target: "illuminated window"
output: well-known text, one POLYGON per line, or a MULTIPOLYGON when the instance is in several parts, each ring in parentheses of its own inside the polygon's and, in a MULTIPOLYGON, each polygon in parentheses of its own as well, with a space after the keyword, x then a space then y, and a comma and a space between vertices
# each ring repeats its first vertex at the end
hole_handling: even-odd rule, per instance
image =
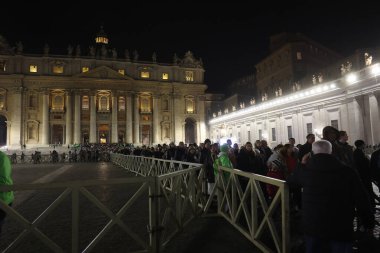
POLYGON ((260 129, 258 130, 259 138, 260 141, 263 140, 262 130, 260 129))
POLYGON ((119 69, 118 72, 119 74, 124 75, 125 75, 125 70, 123 69, 119 69))
POLYGON ((53 73, 59 74, 63 73, 63 66, 60 66, 56 65, 54 66, 53 67, 53 73))
POLYGON ((185 80, 189 82, 195 81, 194 80, 194 72, 192 71, 185 71, 185 80))
POLYGON ((6 62, 4 61, 0 61, 0 72, 5 72, 6 70, 6 62))
POLYGON ((168 80, 169 78, 169 74, 167 73, 162 73, 162 79, 164 80, 168 80))
POLYGON ((89 67, 82 67, 82 73, 87 72, 89 71, 89 67))
POLYGON ((297 60, 302 60, 302 53, 301 52, 297 52, 297 60))
POLYGON ((194 107, 195 107, 194 104, 194 98, 187 98, 185 99, 186 113, 193 113, 195 112, 194 107))
POLYGON ((293 138, 292 131, 292 126, 287 126, 288 138, 289 140, 289 138, 293 138))
POLYGON ((38 70, 37 65, 30 65, 30 72, 32 73, 36 73, 38 70))
POLYGON ((5 105, 5 95, 0 93, 0 110, 3 110, 5 105))
POLYGON ((276 141, 276 129, 274 128, 272 128, 272 141, 276 141))
POLYGON ((87 96, 83 96, 82 99, 82 110, 89 110, 89 97, 87 96))
POLYGON ((119 111, 124 111, 125 109, 125 98, 123 97, 119 97, 118 107, 119 111))
POLYGON ((109 109, 108 97, 104 96, 101 96, 99 100, 99 110, 102 111, 108 111, 109 109))
POLYGON ((150 97, 148 96, 141 96, 140 99, 140 104, 141 112, 151 112, 151 110, 150 97))
POLYGON ((58 110, 59 111, 63 111, 64 107, 64 104, 63 95, 56 95, 53 97, 52 104, 52 109, 56 111, 58 110))
POLYGON ((108 38, 100 36, 98 37, 96 37, 96 43, 107 44, 108 44, 108 38))
POLYGON ((335 128, 335 129, 339 129, 339 124, 338 120, 331 120, 331 126, 335 128))
POLYGON ((312 134, 313 132, 312 123, 307 123, 306 126, 307 130, 307 134, 312 134))
POLYGON ((150 78, 150 72, 148 71, 141 71, 140 77, 143 78, 150 78))

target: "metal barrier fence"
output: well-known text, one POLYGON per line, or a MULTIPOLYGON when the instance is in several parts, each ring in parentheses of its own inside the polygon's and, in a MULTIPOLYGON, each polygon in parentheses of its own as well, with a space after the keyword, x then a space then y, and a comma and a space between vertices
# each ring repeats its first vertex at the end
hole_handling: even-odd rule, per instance
POLYGON ((264 252, 289 252, 289 211, 288 188, 283 181, 221 167, 216 178, 216 185, 207 199, 206 192, 205 170, 201 164, 197 164, 135 156, 127 156, 119 154, 111 154, 111 161, 143 177, 103 180, 91 180, 62 183, 30 184, 7 186, 0 186, 0 191, 26 191, 30 190, 39 191, 45 190, 52 191, 58 189, 62 191, 56 199, 31 222, 13 208, 0 201, 0 207, 23 228, 21 232, 14 241, 10 243, 3 252, 12 252, 29 234, 33 234, 50 249, 55 252, 65 252, 69 250, 52 239, 38 228, 49 214, 67 199, 71 199, 71 252, 90 252, 109 231, 116 224, 124 230, 139 248, 135 252, 160 252, 163 247, 194 218, 212 213, 210 206, 217 196, 217 213, 226 219, 257 247, 264 252), (80 243, 79 225, 80 227, 79 211, 80 201, 83 197, 89 201, 105 214, 109 220, 96 236, 84 247, 80 243), (112 211, 88 189, 96 186, 109 185, 130 187, 133 183, 139 187, 117 212, 112 211), (131 206, 139 200, 148 202, 149 208, 147 237, 141 235, 125 222, 123 218, 131 206), (279 187, 276 195, 269 204, 262 189, 262 183, 268 183, 279 187), (226 177, 223 173, 230 173, 226 177), (245 182, 242 186, 241 179, 245 182))

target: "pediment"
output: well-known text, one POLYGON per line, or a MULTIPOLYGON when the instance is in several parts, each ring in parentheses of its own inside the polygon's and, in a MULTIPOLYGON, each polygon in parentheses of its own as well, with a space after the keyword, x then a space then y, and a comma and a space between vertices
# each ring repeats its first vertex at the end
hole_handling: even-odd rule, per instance
POLYGON ((131 80, 132 78, 128 76, 124 75, 123 75, 112 69, 106 66, 100 66, 87 72, 81 73, 77 75, 75 75, 75 77, 84 78, 88 78, 107 79, 112 79, 127 80, 131 80))

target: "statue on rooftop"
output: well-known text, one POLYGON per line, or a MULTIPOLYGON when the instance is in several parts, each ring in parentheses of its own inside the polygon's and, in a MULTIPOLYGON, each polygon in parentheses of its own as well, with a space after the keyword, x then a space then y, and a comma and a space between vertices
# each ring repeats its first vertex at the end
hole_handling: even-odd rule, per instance
POLYGON ((72 56, 73 52, 73 48, 69 43, 67 50, 67 52, 68 56, 72 56))
POLYGON ((46 57, 49 53, 50 48, 48 44, 46 43, 44 46, 43 52, 46 57))
POLYGON ((125 57, 125 58, 128 62, 130 59, 130 54, 128 49, 125 49, 124 53, 125 57))
POLYGON ((76 48, 76 52, 75 52, 77 57, 78 57, 82 54, 81 53, 80 45, 77 45, 76 48))
POLYGON ((16 52, 17 54, 21 54, 23 51, 23 45, 21 41, 20 41, 16 43, 16 52))
POLYGON ((139 57, 139 55, 137 51, 138 50, 134 50, 133 55, 133 59, 134 61, 138 61, 139 57))
POLYGON ((157 62, 157 55, 154 51, 152 55, 152 60, 153 62, 157 62))

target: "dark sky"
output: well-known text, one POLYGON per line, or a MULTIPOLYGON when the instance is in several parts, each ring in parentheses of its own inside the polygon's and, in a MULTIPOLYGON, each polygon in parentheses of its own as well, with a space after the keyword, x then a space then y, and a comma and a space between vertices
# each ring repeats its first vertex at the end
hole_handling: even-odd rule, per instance
POLYGON ((343 55, 348 55, 358 48, 380 46, 380 13, 376 7, 360 2, 351 7, 348 3, 332 8, 333 0, 328 3, 309 1, 302 1, 302 4, 288 4, 279 6, 269 1, 267 6, 258 6, 252 1, 249 7, 247 1, 243 3, 212 3, 185 1, 187 2, 173 2, 149 3, 144 1, 140 6, 132 5, 127 1, 122 3, 127 6, 121 6, 122 1, 105 1, 98 5, 94 0, 85 4, 55 1, 54 5, 61 4, 62 7, 52 6, 52 2, 43 6, 35 3, 29 6, 1 6, 0 33, 13 45, 18 41, 22 41, 25 53, 41 53, 44 44, 48 43, 52 54, 65 54, 68 44, 74 45, 80 44, 83 52, 92 42, 102 23, 112 46, 118 50, 119 56, 123 56, 124 49, 137 50, 141 60, 150 61, 152 53, 156 51, 158 61, 171 63, 174 52, 181 58, 187 50, 191 50, 197 58, 201 57, 204 63, 206 84, 211 92, 220 92, 233 80, 251 73, 255 64, 268 54, 269 36, 281 32, 300 32, 343 55))

